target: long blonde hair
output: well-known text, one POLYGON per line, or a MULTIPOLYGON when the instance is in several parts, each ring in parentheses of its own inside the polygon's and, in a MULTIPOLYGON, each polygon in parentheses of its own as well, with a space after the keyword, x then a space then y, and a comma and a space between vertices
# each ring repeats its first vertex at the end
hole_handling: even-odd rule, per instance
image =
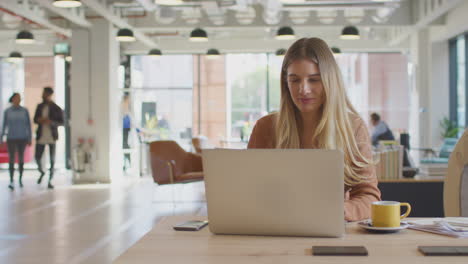
POLYGON ((328 45, 322 40, 318 38, 303 38, 296 41, 288 50, 285 55, 282 66, 281 75, 281 96, 280 109, 276 125, 276 148, 300 148, 300 138, 302 125, 302 121, 299 110, 295 105, 291 97, 287 82, 287 70, 290 64, 295 61, 304 59, 316 63, 319 68, 325 96, 325 101, 321 108, 322 115, 314 135, 317 143, 317 147, 321 149, 335 149, 342 150, 344 154, 344 159, 345 185, 352 186, 367 180, 361 173, 362 169, 366 168, 373 165, 372 161, 364 156, 359 150, 350 119, 350 115, 360 116, 359 115, 347 97, 339 68, 328 45))

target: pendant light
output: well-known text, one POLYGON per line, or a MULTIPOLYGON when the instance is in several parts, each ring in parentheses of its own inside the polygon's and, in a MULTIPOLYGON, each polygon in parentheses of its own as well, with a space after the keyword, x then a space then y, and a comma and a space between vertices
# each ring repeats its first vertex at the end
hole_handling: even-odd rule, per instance
POLYGON ((154 48, 156 49, 151 49, 148 53, 149 56, 156 56, 154 57, 158 56, 162 56, 162 53, 160 49, 158 49, 154 48))
POLYGON ((278 56, 284 56, 286 52, 286 50, 281 48, 281 49, 276 50, 275 55, 278 56))
POLYGON ((206 54, 208 59, 216 59, 220 57, 220 53, 217 49, 211 48, 213 49, 209 49, 206 54))
POLYGON ((17 34, 15 42, 19 44, 32 44, 35 42, 33 34, 30 31, 24 30, 22 31, 21 31, 17 34))
POLYGON ((155 0, 155 4, 160 5, 173 6, 182 5, 184 3, 183 0, 155 0))
POLYGON ((341 50, 337 47, 332 47, 331 49, 334 55, 335 54, 341 54, 341 50))
POLYGON ((342 31, 342 33, 340 37, 341 39, 350 40, 356 40, 360 39, 360 37, 359 32, 357 28, 353 26, 346 26, 342 31))
POLYGON ((82 4, 80 0, 54 0, 53 5, 53 6, 63 8, 69 8, 80 7, 82 4))
POLYGON ((208 41, 208 36, 206 31, 200 28, 197 28, 193 30, 190 35, 190 41, 197 42, 204 42, 208 41))
POLYGON ((285 26, 287 27, 281 27, 277 32, 276 39, 281 40, 291 40, 295 38, 295 34, 293 29, 291 27, 285 26))
POLYGON ((135 39, 133 31, 127 28, 122 28, 121 30, 120 28, 117 34, 117 37, 116 37, 118 41, 123 42, 133 42, 137 39, 135 39))
POLYGON ((9 54, 8 61, 13 62, 19 62, 23 60, 23 57, 21 53, 16 51, 14 51, 9 54))

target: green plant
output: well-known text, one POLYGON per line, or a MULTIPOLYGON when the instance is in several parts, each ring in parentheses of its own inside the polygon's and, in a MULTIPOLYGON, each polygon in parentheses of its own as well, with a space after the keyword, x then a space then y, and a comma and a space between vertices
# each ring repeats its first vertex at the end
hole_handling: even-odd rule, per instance
POLYGON ((440 121, 441 133, 441 137, 444 138, 456 138, 461 128, 456 125, 456 122, 455 122, 451 120, 446 117, 445 117, 440 121))

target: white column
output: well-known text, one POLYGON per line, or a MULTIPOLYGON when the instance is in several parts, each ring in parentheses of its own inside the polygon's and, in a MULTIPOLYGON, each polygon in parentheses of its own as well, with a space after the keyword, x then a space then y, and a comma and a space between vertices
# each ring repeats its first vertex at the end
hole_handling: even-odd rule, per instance
POLYGON ((91 29, 74 29, 71 41, 72 60, 71 81, 71 137, 72 147, 76 145, 80 137, 94 139, 96 152, 95 171, 91 176, 82 178, 74 182, 109 182, 120 178, 122 171, 122 134, 119 102, 120 98, 117 85, 119 60, 119 45, 115 38, 116 31, 107 20, 95 20, 91 29))
POLYGON ((440 121, 445 117, 449 118, 449 96, 450 92, 449 81, 449 52, 448 41, 432 42, 431 60, 432 62, 430 71, 431 75, 430 82, 431 92, 430 113, 430 117, 432 136, 431 140, 432 146, 440 146, 442 143, 440 121))
POLYGON ((431 98, 430 81, 431 59, 429 34, 427 29, 421 29, 418 33, 411 36, 410 43, 410 58, 409 60, 412 65, 412 70, 415 78, 410 79, 411 108, 410 119, 410 129, 411 145, 415 147, 431 147, 431 141, 432 135, 430 121, 430 106, 431 98))

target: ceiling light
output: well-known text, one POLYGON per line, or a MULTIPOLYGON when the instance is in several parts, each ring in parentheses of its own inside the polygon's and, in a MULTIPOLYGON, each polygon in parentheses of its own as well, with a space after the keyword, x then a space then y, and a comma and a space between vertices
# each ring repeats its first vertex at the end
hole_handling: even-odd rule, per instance
POLYGON ((190 41, 199 42, 203 42, 208 41, 208 37, 206 31, 202 29, 198 28, 192 31, 190 35, 190 41))
POLYGON ((281 0, 279 1, 283 4, 298 4, 303 3, 306 1, 304 0, 281 0))
POLYGON ((148 53, 149 56, 161 56, 162 54, 161 50, 159 49, 151 49, 148 53))
POLYGON ((29 31, 24 30, 19 32, 16 37, 16 43, 21 44, 32 44, 35 42, 33 34, 29 31))
POLYGON ((54 0, 53 5, 56 7, 65 8, 69 8, 80 7, 82 4, 80 0, 54 0))
POLYGON ((23 57, 21 53, 16 51, 14 51, 9 54, 8 61, 13 62, 18 62, 22 61, 23 57))
POLYGON ((207 52, 207 58, 210 59, 215 59, 220 57, 220 52, 216 49, 212 49, 214 48, 210 49, 207 52))
POLYGON ((360 37, 359 32, 357 28, 353 26, 346 26, 342 31, 342 33, 340 37, 341 39, 350 40, 356 40, 360 39, 360 37))
POLYGON ((337 47, 331 47, 331 49, 334 55, 335 54, 341 54, 341 50, 337 47))
POLYGON ((123 42, 133 42, 136 40, 134 36, 133 31, 127 28, 122 28, 121 30, 120 28, 117 34, 117 37, 116 37, 118 41, 123 42))
POLYGON ((281 49, 276 50, 275 55, 278 56, 284 56, 286 52, 286 50, 281 48, 281 49))
POLYGON ((276 39, 281 40, 291 40, 295 38, 295 35, 293 29, 290 27, 281 27, 277 32, 276 39))
POLYGON ((155 0, 155 4, 160 5, 172 6, 181 5, 184 3, 183 0, 155 0))

